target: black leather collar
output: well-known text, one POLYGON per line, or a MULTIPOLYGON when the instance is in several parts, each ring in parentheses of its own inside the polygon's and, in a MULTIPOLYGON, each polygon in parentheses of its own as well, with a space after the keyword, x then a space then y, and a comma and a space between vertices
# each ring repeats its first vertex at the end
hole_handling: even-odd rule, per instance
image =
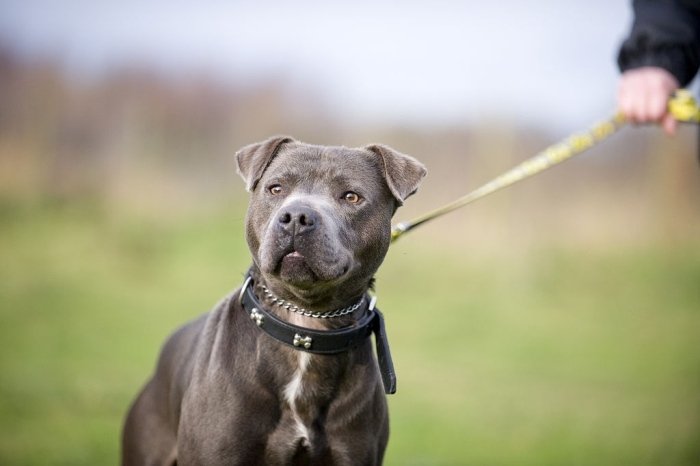
POLYGON ((295 349, 316 354, 338 354, 349 350, 357 346, 374 332, 377 355, 385 393, 392 394, 396 392, 396 377, 390 352, 383 316, 379 310, 374 306, 374 300, 369 302, 363 315, 354 326, 333 330, 316 330, 294 325, 282 320, 264 308, 253 292, 253 278, 249 273, 240 292, 239 298, 243 309, 257 327, 273 338, 295 349))

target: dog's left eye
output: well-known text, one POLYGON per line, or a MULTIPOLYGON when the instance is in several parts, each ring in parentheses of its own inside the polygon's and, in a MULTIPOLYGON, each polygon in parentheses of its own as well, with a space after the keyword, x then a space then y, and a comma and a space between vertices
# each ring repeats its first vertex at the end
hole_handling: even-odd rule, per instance
POLYGON ((361 202, 362 198, 356 193, 351 191, 349 191, 343 194, 343 200, 344 200, 349 203, 353 204, 357 204, 361 202))
POLYGON ((282 194, 283 190, 282 186, 278 184, 276 184, 269 187, 268 190, 272 195, 277 195, 282 194))

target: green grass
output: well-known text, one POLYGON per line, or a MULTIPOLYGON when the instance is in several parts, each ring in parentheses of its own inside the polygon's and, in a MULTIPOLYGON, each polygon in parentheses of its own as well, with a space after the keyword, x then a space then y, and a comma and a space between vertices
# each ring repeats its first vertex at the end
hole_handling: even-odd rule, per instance
MULTIPOLYGON (((399 392, 390 398, 392 429, 386 464, 395 465, 699 465, 700 461, 700 243, 617 250, 542 249, 525 254, 502 253, 493 258, 467 250, 447 251, 417 232, 393 246, 377 278, 378 303, 386 317, 399 379, 399 392)), ((5 204, 0 209, 0 465, 89 465, 117 463, 120 423, 132 398, 149 375, 163 340, 177 326, 207 309, 239 282, 250 261, 242 233, 242 211, 170 221, 118 216, 93 207, 40 208, 5 204)))

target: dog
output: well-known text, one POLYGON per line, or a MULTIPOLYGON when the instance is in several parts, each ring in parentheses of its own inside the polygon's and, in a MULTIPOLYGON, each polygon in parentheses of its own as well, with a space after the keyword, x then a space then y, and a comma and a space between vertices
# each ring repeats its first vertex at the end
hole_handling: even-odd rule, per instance
POLYGON ((236 153, 237 168, 251 196, 244 229, 253 262, 243 286, 222 300, 212 311, 178 329, 164 344, 154 374, 133 403, 126 418, 122 435, 122 465, 129 465, 378 465, 382 463, 389 434, 386 394, 395 391, 395 380, 382 320, 368 292, 390 244, 391 218, 407 197, 414 193, 427 171, 420 161, 380 144, 357 148, 310 145, 282 135, 247 146, 236 153), (374 356, 370 335, 374 332, 378 357, 374 356))

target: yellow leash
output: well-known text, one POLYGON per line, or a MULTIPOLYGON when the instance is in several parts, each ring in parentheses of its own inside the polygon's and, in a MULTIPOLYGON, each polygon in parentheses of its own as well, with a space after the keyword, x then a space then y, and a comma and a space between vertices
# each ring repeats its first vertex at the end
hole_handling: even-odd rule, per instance
MULTIPOLYGON (((397 240, 403 234, 424 223, 462 207, 517 182, 535 175, 551 167, 582 153, 610 136, 628 123, 623 114, 618 114, 593 126, 585 132, 576 133, 563 141, 551 146, 503 174, 456 200, 410 221, 399 223, 392 228, 391 242, 397 240)), ((678 90, 668 102, 669 113, 677 120, 683 122, 700 123, 700 108, 690 92, 686 90, 678 90)))

